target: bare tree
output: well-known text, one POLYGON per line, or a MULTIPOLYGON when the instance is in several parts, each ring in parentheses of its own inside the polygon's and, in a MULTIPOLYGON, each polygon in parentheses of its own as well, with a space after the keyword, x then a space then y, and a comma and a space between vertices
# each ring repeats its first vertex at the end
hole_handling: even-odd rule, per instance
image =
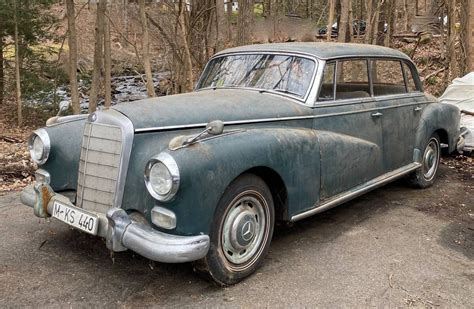
POLYGON ((336 0, 329 0, 329 10, 327 27, 326 32, 326 39, 329 40, 331 39, 332 31, 332 25, 334 21, 335 3, 336 0))
POLYGON ((70 81, 71 101, 72 109, 74 114, 80 114, 80 107, 78 87, 77 78, 77 39, 75 21, 75 11, 74 0, 66 0, 67 13, 68 25, 68 34, 69 56, 69 77, 70 81))
POLYGON ((110 28, 110 24, 107 18, 104 21, 104 79, 105 88, 104 105, 106 107, 111 107, 111 49, 110 28))
MULTIPOLYGON (((385 0, 385 11, 384 15, 387 23, 387 28, 384 39, 384 46, 391 47, 392 45, 393 36, 395 21, 395 15, 396 5, 395 0, 385 0)), ((381 26, 383 32, 384 25, 384 21, 382 21, 381 26)))
POLYGON ((14 33, 15 55, 15 96, 17 107, 18 126, 22 126, 22 111, 21 94, 20 71, 20 63, 19 42, 18 17, 18 12, 17 1, 13 1, 14 13, 14 33))
POLYGON ((143 36, 142 37, 143 52, 142 59, 143 64, 146 78, 146 83, 147 93, 149 97, 155 97, 156 95, 154 87, 152 74, 151 67, 149 52, 149 48, 150 44, 149 39, 148 27, 145 8, 145 0, 138 0, 139 8, 140 21, 141 23, 143 36))
POLYGON ((226 22, 225 18, 224 5, 224 1, 220 0, 215 0, 215 4, 216 8, 215 10, 216 14, 216 51, 219 51, 223 49, 225 45, 225 36, 224 27, 226 22))
POLYGON ((341 0, 341 13, 340 22, 338 26, 338 41, 341 42, 346 42, 350 41, 350 36, 348 35, 348 31, 347 31, 349 26, 350 12, 351 0, 341 0))
POLYGON ((232 23, 233 5, 233 1, 231 0, 226 0, 227 2, 226 1, 227 27, 227 37, 230 42, 232 39, 232 23))
POLYGON ((92 82, 90 94, 89 99, 89 114, 95 111, 97 107, 98 97, 103 66, 103 56, 105 17, 106 6, 107 0, 99 0, 97 8, 97 13, 95 31, 95 47, 94 54, 92 82))
MULTIPOLYGON (((0 37, 0 105, 3 104, 4 100, 5 84, 4 64, 4 46, 3 37, 0 37)), ((2 24, 0 20, 0 34, 2 31, 2 24)))
POLYGON ((371 43, 373 31, 372 32, 373 26, 373 19, 374 11, 373 13, 374 4, 374 0, 368 0, 367 3, 367 14, 366 29, 365 34, 364 43, 369 44, 371 43))
POLYGON ((253 0, 240 0, 239 3, 238 25, 237 42, 238 45, 244 45, 250 43, 251 29, 253 10, 253 0))
POLYGON ((189 21, 187 12, 186 5, 182 0, 180 0, 179 6, 178 19, 179 28, 181 33, 184 53, 184 61, 185 67, 184 65, 183 84, 183 89, 187 92, 192 91, 194 82, 193 81, 192 63, 190 47, 188 34, 189 25, 189 21))

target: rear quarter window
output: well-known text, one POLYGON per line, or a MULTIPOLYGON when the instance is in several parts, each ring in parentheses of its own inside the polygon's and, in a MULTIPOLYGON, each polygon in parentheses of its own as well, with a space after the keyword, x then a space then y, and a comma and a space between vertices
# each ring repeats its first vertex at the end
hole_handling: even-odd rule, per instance
POLYGON ((402 94, 407 92, 405 84, 405 80, 402 68, 402 63, 398 60, 376 59, 370 60, 371 64, 371 74, 373 86, 373 92, 374 96, 382 96, 387 95, 402 94))

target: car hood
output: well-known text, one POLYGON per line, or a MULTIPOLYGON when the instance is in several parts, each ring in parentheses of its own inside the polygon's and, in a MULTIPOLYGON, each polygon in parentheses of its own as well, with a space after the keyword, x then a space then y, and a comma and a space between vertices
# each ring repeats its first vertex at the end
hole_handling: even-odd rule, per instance
POLYGON ((205 90, 183 94, 159 97, 116 105, 113 108, 128 117, 133 123, 135 130, 156 127, 162 127, 197 124, 204 124, 214 120, 229 121, 252 120, 266 118, 274 118, 307 115, 311 114, 311 108, 305 106, 283 96, 266 92, 260 92, 252 90, 234 89, 218 89, 216 90, 205 90))

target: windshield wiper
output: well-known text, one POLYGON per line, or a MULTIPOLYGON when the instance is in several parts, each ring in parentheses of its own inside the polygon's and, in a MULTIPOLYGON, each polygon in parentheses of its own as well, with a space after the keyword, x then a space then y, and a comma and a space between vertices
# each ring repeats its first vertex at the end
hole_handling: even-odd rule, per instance
POLYGON ((285 89, 273 89, 273 91, 275 91, 287 94, 290 94, 300 97, 302 96, 298 93, 285 89))

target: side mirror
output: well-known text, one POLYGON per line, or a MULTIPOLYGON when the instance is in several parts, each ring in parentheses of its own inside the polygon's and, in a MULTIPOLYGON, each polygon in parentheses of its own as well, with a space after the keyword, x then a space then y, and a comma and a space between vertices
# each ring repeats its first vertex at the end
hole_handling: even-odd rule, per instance
POLYGON ((224 128, 224 124, 223 122, 219 120, 214 120, 216 121, 209 122, 206 127, 206 130, 208 134, 214 135, 218 135, 223 133, 224 128))

